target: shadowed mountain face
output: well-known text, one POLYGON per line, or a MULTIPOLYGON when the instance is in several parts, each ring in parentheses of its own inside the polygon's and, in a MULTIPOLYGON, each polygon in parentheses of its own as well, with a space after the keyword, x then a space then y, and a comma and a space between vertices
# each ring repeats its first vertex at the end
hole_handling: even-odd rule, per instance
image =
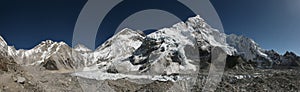
MULTIPOLYGON (((30 67, 38 70, 47 71, 58 73, 67 73, 76 72, 72 75, 89 79, 104 80, 119 80, 117 81, 105 81, 108 86, 112 86, 112 89, 117 89, 120 87, 126 87, 123 85, 116 85, 120 82, 130 83, 127 85, 139 85, 133 88, 144 88, 143 85, 132 83, 123 78, 136 79, 138 80, 143 79, 153 81, 169 81, 165 83, 157 82, 151 82, 156 85, 160 84, 165 85, 168 89, 178 85, 172 83, 199 82, 204 80, 198 80, 202 70, 212 69, 213 64, 216 70, 224 66, 226 61, 226 69, 238 71, 252 71, 256 69, 263 69, 268 68, 279 69, 277 68, 284 69, 298 67, 300 62, 300 57, 292 52, 288 52, 282 56, 273 50, 264 50, 253 40, 243 36, 231 35, 227 35, 209 26, 199 15, 188 19, 188 21, 178 23, 169 28, 161 29, 146 35, 142 32, 132 30, 127 28, 121 31, 108 40, 94 51, 91 50, 80 44, 73 48, 62 42, 55 42, 48 40, 42 42, 35 47, 29 50, 17 50, 13 47, 7 45, 4 39, 0 36, 0 69, 6 72, 10 71, 12 67, 19 66, 26 67, 30 67), (194 78, 196 81, 191 80, 183 81, 186 76, 194 78), (217 53, 213 54, 213 49, 218 47, 218 51, 223 53, 217 53), (218 61, 219 63, 215 63, 212 61, 218 61), (185 77, 180 76, 185 74, 185 77), (221 54, 223 58, 220 57, 221 54)), ((226 75, 226 77, 233 77, 230 75, 226 75)), ((254 78, 252 74, 250 78, 254 78)), ((158 89, 161 90, 168 90, 166 89, 158 89)), ((189 87, 183 87, 187 89, 189 87)))

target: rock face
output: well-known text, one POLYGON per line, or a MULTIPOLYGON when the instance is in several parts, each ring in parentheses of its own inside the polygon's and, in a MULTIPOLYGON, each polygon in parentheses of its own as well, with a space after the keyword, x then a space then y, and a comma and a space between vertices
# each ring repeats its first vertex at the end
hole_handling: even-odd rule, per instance
POLYGON ((265 68, 271 68, 273 64, 273 59, 272 61, 268 55, 264 53, 266 51, 261 48, 260 48, 258 44, 256 43, 251 39, 243 36, 239 36, 232 34, 227 36, 227 43, 231 46, 237 49, 237 55, 242 57, 244 60, 249 61, 253 61, 258 63, 258 66, 256 67, 265 68))
POLYGON ((300 64, 300 57, 295 54, 296 53, 290 52, 286 52, 283 56, 282 60, 282 64, 284 65, 291 66, 299 66, 300 64))
POLYGON ((54 67, 58 68, 54 70, 57 70, 62 69, 67 70, 71 70, 78 67, 83 65, 84 63, 82 58, 78 53, 74 53, 72 52, 76 52, 65 43, 63 42, 55 42, 48 40, 46 41, 44 41, 40 44, 36 46, 32 49, 28 50, 17 50, 12 47, 9 47, 9 55, 15 58, 13 59, 19 64, 27 66, 42 66, 48 69, 52 70, 54 69, 53 66, 54 67), (50 69, 50 66, 52 66, 52 68, 50 69), (79 63, 77 62, 81 62, 81 64, 79 63))
POLYGON ((115 35, 111 38, 107 40, 104 44, 99 47, 92 53, 94 62, 95 60, 100 67, 99 68, 106 70, 109 68, 118 68, 122 70, 127 70, 132 68, 130 67, 126 67, 132 65, 127 63, 123 60, 131 56, 132 53, 141 45, 143 40, 144 40, 144 34, 137 31, 134 31, 130 29, 124 29, 115 35), (126 66, 124 69, 123 66, 126 66))
POLYGON ((8 52, 8 47, 6 42, 0 35, 0 55, 5 56, 7 56, 8 52))
POLYGON ((19 65, 15 62, 14 61, 12 57, 8 55, 8 47, 6 42, 0 35, 0 69, 2 73, 2 71, 6 72, 10 71, 14 71, 19 65))
POLYGON ((290 68, 295 67, 300 65, 300 57, 295 54, 296 53, 291 52, 287 52, 283 55, 278 54, 276 51, 272 50, 268 51, 266 51, 266 52, 270 58, 274 61, 274 68, 290 68))

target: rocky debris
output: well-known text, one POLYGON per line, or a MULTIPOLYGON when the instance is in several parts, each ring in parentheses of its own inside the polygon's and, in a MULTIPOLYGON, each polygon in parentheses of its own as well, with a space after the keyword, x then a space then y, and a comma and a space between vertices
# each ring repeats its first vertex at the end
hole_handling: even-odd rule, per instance
POLYGON ((0 71, 2 72, 6 72, 16 70, 14 69, 17 65, 18 66, 15 62, 12 61, 14 60, 9 60, 8 58, 2 57, 0 55, 0 71))
MULTIPOLYGON (((235 70, 231 70, 225 71, 224 76, 223 74, 222 80, 217 87, 215 91, 216 92, 264 92, 268 91, 268 92, 272 91, 276 91, 283 92, 281 91, 290 92, 295 92, 300 91, 300 82, 300 78, 296 76, 300 76, 299 70, 294 69, 276 70, 263 70, 260 69, 256 70, 248 70, 240 72, 235 70)), ((193 85, 191 92, 201 92, 206 84, 204 84, 207 78, 206 74, 200 73, 197 77, 196 85, 193 85)))
MULTIPOLYGON (((207 78, 207 72, 199 71, 199 74, 194 77, 197 77, 197 81, 191 80, 173 82, 169 81, 158 81, 140 82, 126 79, 111 80, 107 80, 103 81, 80 78, 80 80, 77 78, 72 76, 68 73, 57 73, 45 70, 41 70, 37 68, 33 67, 24 67, 17 64, 12 60, 2 58, 0 61, 2 62, 0 65, 8 67, 1 67, 2 74, 1 72, 0 77, 1 78, 0 85, 0 90, 4 92, 34 91, 41 92, 59 92, 64 91, 83 92, 83 90, 101 91, 112 92, 110 91, 121 92, 166 92, 170 91, 189 92, 199 92, 203 90, 204 84, 207 78), (89 84, 89 86, 85 86, 85 84, 89 84), (9 63, 2 63, 4 62, 11 62, 9 63)), ((220 83, 217 87, 216 92, 233 91, 256 91, 260 92, 271 91, 300 91, 300 74, 299 69, 255 69, 248 69, 248 67, 241 65, 248 65, 239 57, 228 57, 231 58, 227 61, 235 61, 234 65, 228 65, 220 83)), ((176 76, 184 76, 179 74, 176 76)), ((145 81, 144 79, 139 81, 145 81)), ((189 76, 194 76, 192 75, 186 75, 189 76)))
POLYGON ((256 65, 257 67, 257 62, 249 61, 245 61, 242 57, 238 56, 227 56, 226 62, 226 66, 225 70, 233 70, 242 72, 243 71, 249 70, 253 70, 257 68, 256 65))
POLYGON ((224 75, 223 80, 220 84, 217 90, 218 91, 254 91, 258 92, 273 91, 287 91, 291 92, 300 91, 300 80, 299 82, 300 78, 296 76, 298 76, 300 75, 299 70, 291 69, 287 69, 285 70, 257 70, 245 72, 242 72, 245 77, 239 77, 242 76, 242 75, 235 71, 233 71, 227 72, 231 74, 224 75))
MULTIPOLYGON (((7 73, 0 75, 1 79, 0 86, 0 90, 4 92, 33 92, 31 91, 38 92, 63 92, 67 91, 78 92, 82 92, 82 90, 79 83, 78 82, 76 77, 73 77, 68 74, 52 73, 50 73, 32 74, 32 72, 26 72, 22 73, 14 72, 10 72, 12 73, 7 73), (21 74, 23 76, 18 76, 21 74)), ((39 73, 41 72, 36 72, 39 73)))
POLYGON ((122 80, 114 80, 116 81, 109 80, 107 81, 109 86, 117 92, 165 92, 169 90, 173 86, 173 82, 168 81, 166 82, 162 82, 156 81, 146 84, 139 84, 132 82, 129 81, 124 79, 120 79, 122 80))
POLYGON ((17 77, 15 80, 17 83, 24 84, 26 80, 24 77, 18 76, 17 77))
POLYGON ((73 77, 68 74, 59 73, 55 73, 44 70, 40 70, 39 68, 35 67, 25 67, 18 64, 12 59, 7 57, 0 56, 0 91, 3 92, 62 92, 66 91, 81 92, 82 90, 78 82, 76 77, 73 77))
POLYGON ((27 74, 27 70, 22 66, 18 64, 11 58, 6 56, 1 56, 0 54, 0 87, 0 91, 8 92, 12 92, 29 91, 37 91, 40 89, 35 86, 31 85, 25 76, 26 76, 30 77, 27 74))

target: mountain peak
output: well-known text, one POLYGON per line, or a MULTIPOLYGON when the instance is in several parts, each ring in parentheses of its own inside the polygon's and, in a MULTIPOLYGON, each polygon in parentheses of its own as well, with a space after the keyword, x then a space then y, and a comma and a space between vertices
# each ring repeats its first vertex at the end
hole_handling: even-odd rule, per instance
POLYGON ((6 41, 1 37, 3 36, 0 36, 0 45, 3 47, 7 46, 7 45, 6 41))
MULTIPOLYGON (((197 16, 189 18, 185 23, 189 26, 193 27, 194 28, 209 29, 211 31, 219 31, 215 29, 214 29, 208 24, 206 22, 203 18, 200 17, 200 15, 197 15, 197 16)), ((207 30, 202 30, 205 31, 209 31, 207 30)))
POLYGON ((136 31, 132 29, 128 28, 125 28, 116 34, 114 35, 125 35, 136 34, 145 35, 143 32, 138 30, 136 31))
POLYGON ((42 41, 41 44, 53 44, 55 42, 51 40, 45 40, 47 41, 42 41))
POLYGON ((240 36, 233 34, 229 35, 228 34, 226 40, 228 44, 236 49, 237 49, 238 56, 239 55, 243 56, 244 59, 246 59, 246 61, 250 61, 248 60, 254 61, 258 58, 263 58, 271 62, 272 61, 269 57, 265 52, 265 50, 260 47, 255 41, 249 38, 244 36, 240 36))
POLYGON ((297 56, 294 52, 290 52, 288 51, 283 55, 286 56, 297 56))
POLYGON ((85 46, 86 45, 81 44, 77 44, 74 48, 75 51, 84 52, 88 52, 93 51, 85 46))
POLYGON ((40 47, 44 47, 44 46, 48 47, 53 46, 68 46, 65 42, 61 41, 62 42, 55 42, 51 40, 45 40, 47 41, 42 41, 40 44, 35 47, 35 48, 40 47))
POLYGON ((188 22, 193 22, 196 23, 202 22, 206 21, 202 18, 200 17, 202 16, 198 15, 194 17, 188 18, 188 22))
MULTIPOLYGON (((129 43, 127 44, 136 48, 140 45, 134 44, 133 43, 135 43, 134 41, 140 41, 142 40, 144 36, 142 32, 131 30, 133 29, 126 28, 122 30, 106 41, 106 42, 96 49, 96 51, 101 49, 105 49, 104 48, 109 46, 113 43, 116 43, 120 45, 126 45, 125 43, 127 42, 121 42, 124 41, 129 41, 126 43, 129 43), (130 45, 130 41, 132 41, 134 42, 132 43, 130 45), (124 43, 125 44, 120 44, 120 43, 124 43)), ((139 43, 141 42, 137 42, 139 43)))

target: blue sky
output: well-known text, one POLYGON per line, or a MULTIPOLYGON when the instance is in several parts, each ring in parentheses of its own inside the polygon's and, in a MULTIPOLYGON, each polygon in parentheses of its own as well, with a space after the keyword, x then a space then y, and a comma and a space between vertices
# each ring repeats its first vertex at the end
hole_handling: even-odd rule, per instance
MULTIPOLYGON (((300 0, 210 0, 216 9, 222 21, 224 27, 225 33, 229 34, 233 33, 246 36, 252 38, 262 47, 266 49, 274 49, 282 54, 286 51, 293 51, 299 54, 300 52, 300 14, 300 0)), ((71 44, 73 30, 78 16, 82 8, 87 0, 18 0, 0 0, 0 35, 5 38, 9 45, 13 45, 17 48, 22 48, 29 49, 44 40, 48 39, 56 41, 64 41, 68 44, 71 44)), ((107 28, 102 29, 110 29, 108 25, 107 28)), ((101 42, 97 43, 101 45, 101 42)), ((186 12, 178 10, 181 12, 186 12)))

